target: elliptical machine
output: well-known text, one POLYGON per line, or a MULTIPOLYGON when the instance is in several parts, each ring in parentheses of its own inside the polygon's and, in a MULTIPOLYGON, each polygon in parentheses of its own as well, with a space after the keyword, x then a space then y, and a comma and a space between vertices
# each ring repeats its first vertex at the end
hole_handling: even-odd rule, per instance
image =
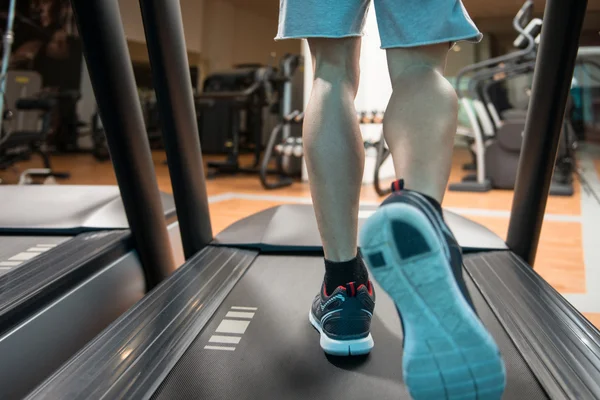
MULTIPOLYGON (((457 75, 456 83, 458 96, 469 119, 473 134, 467 137, 470 149, 474 157, 475 174, 465 176, 461 182, 450 184, 449 191, 486 192, 492 189, 514 189, 522 144, 522 134, 525 128, 526 110, 507 110, 501 117, 490 100, 488 92, 492 82, 502 81, 532 71, 535 65, 537 37, 541 31, 542 20, 536 18, 527 23, 533 3, 528 0, 513 20, 513 26, 520 34, 513 44, 518 50, 510 54, 488 60, 463 68, 457 75), (467 90, 463 90, 460 82, 468 73, 472 76, 467 90), (498 74, 502 74, 502 78, 494 78, 498 74)), ((573 194, 572 177, 573 156, 571 143, 564 142, 570 138, 566 128, 562 131, 564 139, 561 145, 554 177, 550 191, 551 195, 569 196, 573 194)))

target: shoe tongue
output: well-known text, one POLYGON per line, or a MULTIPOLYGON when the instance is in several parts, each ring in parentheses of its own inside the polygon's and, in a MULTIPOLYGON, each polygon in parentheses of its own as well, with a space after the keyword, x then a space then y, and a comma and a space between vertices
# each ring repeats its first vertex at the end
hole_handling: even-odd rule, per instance
POLYGON ((346 295, 349 297, 355 297, 357 292, 357 285, 355 282, 351 282, 342 287, 346 290, 346 295))

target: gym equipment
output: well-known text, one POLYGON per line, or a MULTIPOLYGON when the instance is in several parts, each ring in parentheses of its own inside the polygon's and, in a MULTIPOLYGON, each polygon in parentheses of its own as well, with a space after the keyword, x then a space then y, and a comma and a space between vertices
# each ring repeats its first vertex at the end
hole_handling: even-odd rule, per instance
MULTIPOLYGON (((225 230, 209 245, 190 256, 189 260, 30 394, 27 399, 69 398, 74 399, 124 398, 181 399, 327 399, 367 399, 407 398, 400 367, 402 331, 394 305, 380 290, 371 330, 377 344, 369 357, 326 357, 319 346, 318 337, 307 321, 310 304, 323 275, 321 247, 313 211, 309 205, 284 205, 242 219, 225 230)), ((464 251, 465 279, 479 316, 491 332, 503 354, 507 371, 505 398, 514 399, 590 399, 600 397, 600 332, 532 269, 561 128, 561 120, 547 117, 550 111, 563 111, 586 7, 586 1, 547 0, 545 20, 549 27, 543 34, 522 153, 507 243, 485 228, 458 215, 447 213, 446 217, 464 251)), ((141 2, 147 35, 160 37, 158 44, 150 42, 151 52, 157 48, 182 48, 168 59, 174 68, 161 75, 172 97, 192 103, 191 92, 181 91, 188 83, 173 79, 186 65, 180 7, 176 2, 141 2)), ((90 68, 100 61, 104 66, 117 63, 113 41, 94 39, 106 36, 124 42, 116 0, 72 0, 82 36, 90 68)), ((210 226, 209 212, 204 200, 183 191, 175 194, 178 212, 193 212, 200 224, 210 226)), ((119 74, 91 74, 95 87, 115 87, 119 74)), ((182 159, 191 160, 190 153, 200 156, 197 142, 195 148, 181 146, 182 159)), ((99 104, 104 117, 118 110, 106 101, 99 104)), ((125 161, 114 142, 109 141, 114 160, 125 161)), ((126 208, 145 209, 146 201, 135 204, 125 203, 126 208)), ((137 182, 121 179, 122 191, 137 182)), ((188 120, 195 118, 190 106, 184 111, 188 120)), ((144 227, 144 220, 135 220, 134 228, 144 227)), ((184 128, 176 132, 193 137, 184 128)), ((123 96, 126 88, 112 92, 123 96)), ((183 241, 191 232, 182 231, 183 241)), ((204 176, 194 171, 200 182, 204 176)), ((370 211, 363 208, 362 217, 370 211)))
MULTIPOLYGON (((43 144, 49 129, 49 114, 51 110, 52 104, 42 100, 26 99, 27 92, 26 88, 31 89, 39 80, 38 89, 41 88, 41 80, 38 75, 27 75, 27 73, 8 72, 9 63, 14 36, 13 27, 15 16, 16 0, 10 0, 7 11, 6 26, 3 36, 3 52, 0 70, 0 170, 10 168, 15 162, 28 158, 33 151, 39 153, 44 163, 44 169, 28 170, 22 173, 19 180, 20 184, 31 183, 37 177, 45 179, 57 177, 66 178, 68 174, 52 172, 49 157, 43 144), (23 115, 25 111, 44 111, 43 121, 41 131, 36 128, 23 130, 23 115), (12 99, 9 110, 5 113, 5 104, 10 87, 9 84, 16 83, 21 85, 19 92, 19 98, 12 99), (13 127, 9 130, 5 128, 5 116, 12 120, 16 111, 18 115, 18 128, 13 127)), ((28 113, 36 125, 38 121, 37 115, 31 117, 32 113, 28 113)))
POLYGON ((0 169, 4 170, 13 166, 17 162, 30 159, 32 154, 36 153, 42 158, 43 168, 28 169, 22 172, 19 180, 19 184, 28 184, 36 182, 49 183, 54 183, 56 178, 63 179, 69 178, 70 174, 63 172, 57 172, 52 169, 50 157, 46 143, 47 136, 51 130, 51 122, 56 103, 54 99, 40 94, 42 84, 40 75, 33 71, 10 70, 6 75, 3 83, 6 91, 3 97, 6 110, 0 135, 0 169))
POLYGON ((294 125, 301 125, 305 114, 297 110, 283 117, 283 120, 273 129, 266 147, 261 164, 259 175, 262 186, 267 190, 280 188, 289 186, 293 183, 294 179, 300 177, 302 165, 303 149, 302 138, 289 136, 285 128, 294 125), (275 172, 278 175, 275 181, 269 181, 268 174, 275 172), (269 166, 274 156, 276 167, 275 171, 269 170, 269 166))
MULTIPOLYGON (((521 150, 526 110, 505 110, 500 117, 490 97, 489 90, 492 85, 532 71, 535 64, 536 48, 535 39, 541 31, 542 19, 532 19, 524 28, 526 20, 518 13, 513 22, 513 26, 520 34, 513 44, 519 50, 510 54, 492 59, 463 68, 457 75, 457 93, 471 123, 473 136, 468 138, 470 149, 474 159, 473 164, 467 165, 465 169, 475 169, 476 173, 465 176, 460 183, 452 183, 448 190, 484 192, 493 188, 500 189, 514 189, 518 164, 521 150), (468 73, 473 73, 466 92, 459 86, 460 80, 468 73)), ((572 175, 574 169, 568 170, 573 166, 572 135, 568 133, 568 121, 565 121, 565 128, 563 135, 566 141, 561 141, 554 180, 550 190, 551 195, 569 196, 573 194, 572 175)))
POLYGON ((391 187, 383 187, 380 181, 380 169, 383 164, 391 154, 391 153, 385 142, 385 140, 382 133, 380 140, 375 144, 377 151, 376 159, 375 163, 374 176, 373 182, 376 193, 380 196, 386 196, 390 194, 392 190, 391 187))
POLYGON ((16 0, 10 0, 8 7, 6 27, 3 36, 3 48, 2 63, 0 69, 0 129, 3 125, 4 111, 4 98, 6 91, 6 83, 8 68, 10 60, 12 45, 14 38, 13 25, 15 16, 16 0))
POLYGON ((203 92, 195 96, 202 143, 207 143, 202 150, 209 153, 216 152, 227 152, 227 157, 226 161, 209 162, 209 177, 213 178, 219 174, 232 174, 246 172, 254 172, 260 161, 263 119, 262 112, 267 103, 265 86, 266 76, 271 70, 267 67, 259 68, 240 68, 228 71, 212 74, 205 79, 203 92), (250 150, 254 155, 254 161, 248 169, 239 165, 239 154, 245 150, 250 150))
POLYGON ((596 61, 600 51, 600 47, 594 46, 579 47, 576 70, 573 85, 571 92, 574 102, 573 114, 571 115, 577 138, 580 140, 593 141, 597 142, 600 137, 598 118, 600 114, 598 110, 600 87, 600 64, 596 61))
MULTIPOLYGON (((297 55, 287 54, 281 59, 279 69, 269 67, 250 65, 243 65, 233 70, 212 74, 205 80, 203 93, 195 96, 202 142, 204 152, 227 152, 226 161, 208 162, 209 178, 213 178, 220 174, 252 173, 260 173, 260 162, 262 149, 263 121, 263 113, 267 106, 271 113, 278 115, 281 122, 291 111, 292 79, 301 61, 301 57, 297 55), (245 149, 249 149, 255 156, 251 166, 243 167, 239 165, 239 154, 245 149)), ((283 125, 284 137, 289 137, 289 126, 283 125)))
MULTIPOLYGON (((381 167, 391 154, 385 142, 383 134, 383 129, 381 126, 380 133, 376 139, 372 137, 364 138, 365 131, 362 132, 365 149, 365 155, 367 159, 371 154, 375 156, 375 160, 373 172, 373 185, 376 192, 379 196, 385 196, 391 193, 391 188, 382 186, 380 177, 381 167)), ((384 111, 372 111, 371 113, 363 112, 358 113, 358 118, 362 129, 365 124, 382 124, 384 117, 384 111)))
POLYGON ((494 129, 485 106, 478 98, 471 99, 464 95, 461 89, 461 81, 465 75, 476 72, 472 84, 476 84, 479 77, 486 79, 499 72, 504 72, 504 68, 520 68, 519 64, 523 61, 527 62, 535 56, 536 49, 534 39, 529 32, 525 31, 526 25, 529 21, 525 5, 519 11, 513 20, 513 28, 525 39, 519 41, 522 45, 517 51, 501 56, 467 66, 459 71, 456 78, 457 94, 465 110, 471 126, 473 136, 470 145, 472 153, 475 157, 474 163, 476 168, 475 181, 469 178, 460 183, 450 184, 450 190, 472 191, 485 192, 491 190, 492 184, 488 176, 489 173, 486 168, 486 140, 494 138, 494 129), (485 115, 478 119, 476 115, 485 115))
MULTIPOLYGON (((461 91, 461 97, 473 99, 473 111, 479 121, 486 140, 484 156, 486 174, 491 186, 497 189, 513 189, 515 184, 525 122, 526 110, 512 109, 503 111, 501 118, 489 96, 489 90, 492 82, 496 83, 508 80, 527 72, 532 72, 535 61, 529 61, 518 64, 509 65, 482 71, 474 75, 470 82, 468 91, 461 91), (497 76, 499 72, 503 75, 491 82, 489 77, 497 76)), ((572 176, 575 167, 574 156, 574 137, 568 118, 564 118, 563 131, 556 162, 556 166, 550 191, 550 195, 570 196, 574 193, 572 176)), ((471 191, 473 182, 477 180, 477 174, 472 174, 464 177, 461 183, 450 184, 449 190, 466 191, 471 191)), ((471 150, 475 155, 477 146, 473 142, 471 150)))

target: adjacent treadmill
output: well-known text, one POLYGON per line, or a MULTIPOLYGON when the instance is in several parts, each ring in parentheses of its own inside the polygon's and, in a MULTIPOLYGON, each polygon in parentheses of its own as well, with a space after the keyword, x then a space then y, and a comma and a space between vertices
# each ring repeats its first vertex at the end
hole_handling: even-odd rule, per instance
MULTIPOLYGON (((101 104, 103 124, 113 133, 108 137, 115 174, 120 186, 53 186, 49 185, 17 186, 0 185, 0 353, 0 399, 20 399, 33 389, 180 265, 212 238, 209 225, 194 226, 195 217, 180 210, 190 209, 180 203, 177 212, 173 196, 160 193, 156 179, 130 62, 127 57, 114 59, 112 74, 125 94, 115 99, 99 95, 97 101, 101 104), (186 232, 183 243, 179 231, 186 232)), ((177 193, 184 188, 198 186, 199 190, 189 189, 188 193, 206 199, 204 188, 192 180, 186 181, 186 173, 179 173, 172 181, 173 190, 177 193)), ((179 167, 171 161, 171 170, 177 171, 179 167)), ((166 139, 167 144, 173 148, 173 140, 166 139)), ((194 171, 194 162, 185 165, 194 171)), ((96 85, 96 95, 104 89, 96 85)), ((100 62, 96 64, 106 73, 100 62)))
MULTIPOLYGON (((139 259, 134 252, 135 246, 123 207, 119 190, 117 186, 104 186, 2 185, 0 191, 3 204, 0 208, 0 355, 0 392, 3 399, 20 398, 41 382, 119 316, 144 296, 148 287, 145 274, 139 259)), ((173 257, 181 264, 183 259, 173 196, 161 194, 160 202, 173 246, 173 257)))
MULTIPOLYGON (((198 252, 29 395, 29 399, 399 399, 409 398, 401 376, 402 330, 391 300, 380 291, 371 330, 376 344, 369 357, 326 357, 307 318, 313 296, 322 279, 322 254, 312 207, 287 205, 266 210, 233 224, 198 252)), ((507 369, 506 399, 600 399, 600 332, 530 267, 535 257, 560 132, 562 116, 574 63, 586 2, 570 0, 547 0, 544 29, 524 142, 523 152, 512 212, 507 243, 485 228, 459 216, 447 213, 448 221, 465 251, 464 276, 480 317, 495 338, 503 354, 507 369)), ((180 11, 177 1, 148 0, 140 2, 155 80, 164 83, 169 90, 158 90, 157 97, 164 114, 160 118, 189 119, 193 113, 180 11), (178 104, 177 112, 166 115, 170 104, 178 104)), ((117 0, 72 0, 90 69, 101 59, 110 72, 117 57, 126 57, 117 0)), ((191 199, 184 191, 174 195, 178 208, 185 202, 200 216, 201 226, 209 226, 209 216, 201 198, 191 199)), ((93 85, 126 96, 115 83, 115 75, 92 74, 93 85)), ((197 157, 199 148, 179 147, 180 153, 170 153, 171 159, 189 159, 192 150, 197 157)), ((172 136, 180 140, 192 132, 172 130, 172 136)), ((360 220, 367 218, 373 209, 361 208, 360 220)))

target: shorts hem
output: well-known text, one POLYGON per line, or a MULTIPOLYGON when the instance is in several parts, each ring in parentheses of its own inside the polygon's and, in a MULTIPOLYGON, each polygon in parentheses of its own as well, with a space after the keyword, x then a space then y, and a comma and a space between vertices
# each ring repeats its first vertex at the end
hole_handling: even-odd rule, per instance
POLYGON ((329 35, 325 34, 310 34, 300 35, 302 34, 294 35, 279 35, 274 38, 275 41, 287 40, 292 39, 302 39, 315 38, 334 39, 338 39, 354 37, 361 37, 365 35, 361 33, 350 33, 348 34, 333 34, 329 35))
POLYGON ((393 44, 389 44, 381 45, 380 49, 402 48, 406 48, 424 46, 451 42, 451 43, 459 41, 468 41, 473 43, 477 43, 481 41, 483 37, 483 33, 479 33, 474 35, 472 34, 468 35, 464 35, 446 38, 441 39, 437 39, 419 42, 407 43, 393 44))

